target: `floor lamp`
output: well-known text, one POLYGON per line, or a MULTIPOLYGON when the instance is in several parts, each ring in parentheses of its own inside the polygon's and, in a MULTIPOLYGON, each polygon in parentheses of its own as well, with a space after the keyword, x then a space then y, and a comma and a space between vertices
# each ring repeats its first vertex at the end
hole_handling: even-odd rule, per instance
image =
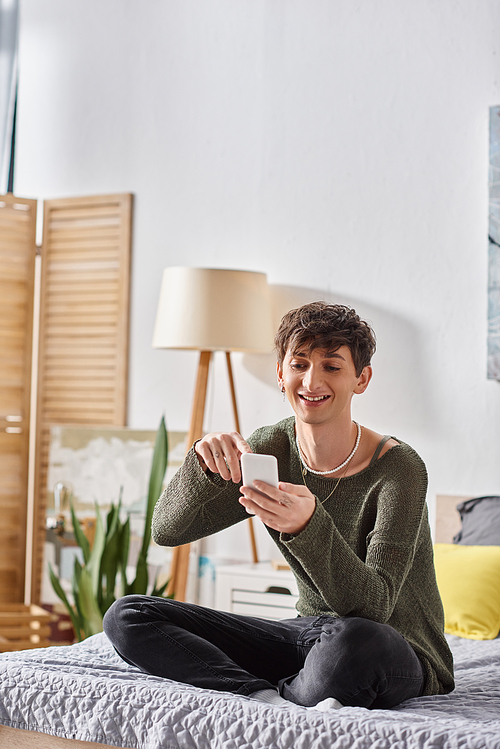
MULTIPOLYGON (((170 267, 164 269, 152 346, 158 348, 198 350, 200 352, 197 376, 186 449, 190 448, 195 441, 203 436, 203 425, 208 377, 213 351, 225 352, 236 431, 240 431, 231 360, 231 351, 253 352, 269 352, 272 347, 272 320, 269 291, 265 274, 256 272, 220 269, 170 267)), ((170 578, 167 594, 173 593, 178 601, 185 599, 189 560, 189 544, 174 549, 170 578)), ((253 524, 250 517, 248 523, 254 563, 258 560, 253 524)))

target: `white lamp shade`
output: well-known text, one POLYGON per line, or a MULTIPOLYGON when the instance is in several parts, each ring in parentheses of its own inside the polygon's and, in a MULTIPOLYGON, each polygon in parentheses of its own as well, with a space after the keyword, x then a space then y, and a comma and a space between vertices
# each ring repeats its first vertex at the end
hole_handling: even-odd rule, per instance
POLYGON ((269 289, 265 273, 234 270, 179 267, 169 267, 164 270, 153 339, 153 347, 160 348, 257 352, 271 351, 273 344, 273 327, 269 289))

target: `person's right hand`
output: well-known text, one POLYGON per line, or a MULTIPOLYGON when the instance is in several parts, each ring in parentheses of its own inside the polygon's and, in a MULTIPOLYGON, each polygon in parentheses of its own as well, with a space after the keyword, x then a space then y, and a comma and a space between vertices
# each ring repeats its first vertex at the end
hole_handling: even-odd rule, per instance
POLYGON ((194 445, 195 452, 200 460, 200 463, 204 471, 207 467, 211 472, 220 474, 221 477, 226 480, 231 480, 235 483, 239 483, 241 479, 240 457, 244 453, 251 453, 252 451, 249 445, 238 432, 233 432, 229 433, 209 433, 194 445))

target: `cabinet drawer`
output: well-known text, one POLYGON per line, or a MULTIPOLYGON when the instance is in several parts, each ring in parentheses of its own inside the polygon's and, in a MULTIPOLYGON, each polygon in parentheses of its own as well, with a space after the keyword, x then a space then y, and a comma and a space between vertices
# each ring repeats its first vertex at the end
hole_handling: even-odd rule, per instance
POLYGON ((297 614, 295 606, 298 597, 289 594, 269 592, 258 592, 242 589, 233 589, 232 592, 231 610, 236 613, 272 619, 294 618, 297 614))
POLYGON ((298 597, 298 590, 296 581, 291 571, 275 571, 269 563, 259 563, 254 565, 231 566, 219 567, 216 571, 216 591, 215 608, 224 611, 228 611, 244 615, 273 619, 295 618, 297 614, 295 607, 298 597))
POLYGON ((277 607, 265 605, 257 605, 245 603, 238 603, 234 602, 232 609, 232 613, 256 617, 273 620, 290 619, 296 618, 297 612, 293 607, 291 608, 277 607))

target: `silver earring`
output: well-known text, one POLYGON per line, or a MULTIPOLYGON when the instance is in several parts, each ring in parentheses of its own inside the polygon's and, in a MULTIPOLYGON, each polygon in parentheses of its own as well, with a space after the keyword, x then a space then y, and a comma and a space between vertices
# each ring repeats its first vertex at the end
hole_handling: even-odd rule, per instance
POLYGON ((286 398, 286 393, 285 388, 286 387, 282 386, 281 391, 283 395, 283 402, 285 402, 286 398))

